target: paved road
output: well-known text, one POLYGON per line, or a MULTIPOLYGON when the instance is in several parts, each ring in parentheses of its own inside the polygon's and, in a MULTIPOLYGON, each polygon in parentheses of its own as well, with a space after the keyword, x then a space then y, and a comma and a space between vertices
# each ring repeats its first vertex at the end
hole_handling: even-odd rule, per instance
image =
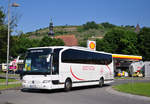
MULTIPOLYGON (((150 101, 140 99, 136 99, 128 96, 122 96, 111 93, 109 93, 108 88, 111 86, 107 85, 102 88, 98 88, 97 86, 87 87, 75 88, 71 91, 69 92, 65 92, 62 90, 44 91, 38 91, 22 92, 19 90, 14 90, 2 91, 2 94, 0 94, 0 104, 150 104, 150 101)), ((118 84, 123 83, 126 81, 118 80, 113 84, 118 84)))

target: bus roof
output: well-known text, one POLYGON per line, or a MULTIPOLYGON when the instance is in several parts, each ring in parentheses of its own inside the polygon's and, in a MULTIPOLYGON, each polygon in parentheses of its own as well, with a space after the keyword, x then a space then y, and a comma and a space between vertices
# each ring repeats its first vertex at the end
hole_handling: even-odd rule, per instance
POLYGON ((102 52, 104 51, 98 51, 90 50, 89 48, 76 46, 51 46, 47 47, 38 47, 30 48, 27 50, 34 49, 41 49, 50 48, 54 49, 57 48, 70 49, 74 49, 87 51, 94 52, 103 53, 107 54, 111 54, 112 56, 112 53, 102 52))
POLYGON ((47 47, 40 47, 30 48, 27 50, 34 49, 38 49, 51 48, 53 49, 57 48, 70 49, 84 50, 85 51, 96 52, 100 53, 111 54, 114 59, 123 59, 136 60, 142 60, 142 56, 129 55, 119 54, 114 54, 101 51, 96 51, 88 49, 90 48, 76 46, 51 46, 47 47))

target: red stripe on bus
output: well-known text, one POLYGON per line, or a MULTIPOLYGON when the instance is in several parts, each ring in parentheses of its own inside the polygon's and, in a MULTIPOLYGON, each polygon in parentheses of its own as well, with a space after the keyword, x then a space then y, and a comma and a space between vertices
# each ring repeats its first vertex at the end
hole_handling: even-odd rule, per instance
POLYGON ((72 71, 72 68, 70 66, 70 71, 72 75, 72 76, 78 80, 83 80, 85 79, 81 79, 77 77, 76 77, 72 71))
POLYGON ((107 65, 106 65, 110 72, 110 75, 112 75, 112 73, 110 67, 107 65))

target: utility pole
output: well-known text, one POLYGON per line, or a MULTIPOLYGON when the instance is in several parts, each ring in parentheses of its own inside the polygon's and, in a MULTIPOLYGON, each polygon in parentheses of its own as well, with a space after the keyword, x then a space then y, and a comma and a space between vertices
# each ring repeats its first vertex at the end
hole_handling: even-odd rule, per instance
POLYGON ((10 39, 10 7, 19 7, 19 4, 15 3, 14 2, 11 6, 10 0, 8 0, 8 13, 7 11, 8 19, 8 35, 7 39, 8 37, 7 42, 7 64, 6 77, 6 84, 8 87, 8 77, 9 63, 9 53, 10 39))

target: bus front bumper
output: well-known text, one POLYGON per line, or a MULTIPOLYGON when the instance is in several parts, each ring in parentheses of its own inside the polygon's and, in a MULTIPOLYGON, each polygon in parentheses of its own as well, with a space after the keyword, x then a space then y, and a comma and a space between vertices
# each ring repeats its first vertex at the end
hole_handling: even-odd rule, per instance
POLYGON ((23 88, 32 89, 51 89, 52 84, 51 81, 46 83, 40 82, 41 83, 36 83, 36 81, 34 82, 33 80, 32 82, 30 81, 26 82, 28 81, 24 82, 23 80, 22 85, 23 88))

